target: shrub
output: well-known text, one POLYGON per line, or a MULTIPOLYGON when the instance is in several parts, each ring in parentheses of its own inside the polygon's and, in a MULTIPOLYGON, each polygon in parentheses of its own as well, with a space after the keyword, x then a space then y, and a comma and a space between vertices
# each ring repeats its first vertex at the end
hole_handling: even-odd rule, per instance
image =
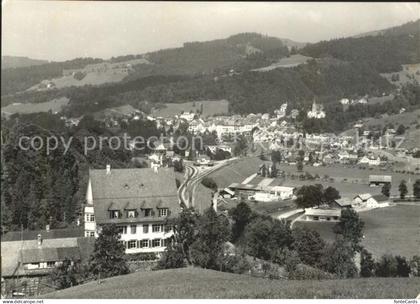
POLYGON ((335 277, 333 274, 323 271, 317 268, 311 267, 307 265, 303 264, 299 264, 294 271, 290 272, 288 278, 294 280, 321 280, 334 279, 335 277))
POLYGON ((249 272, 251 268, 251 264, 247 261, 245 257, 238 255, 232 255, 234 256, 227 255, 229 256, 224 256, 222 259, 222 271, 227 272, 239 274, 243 274, 249 272))
POLYGON ((157 255, 154 253, 137 253, 133 254, 127 254, 126 257, 128 261, 152 261, 157 260, 157 255))
POLYGON ((182 268, 186 266, 182 249, 179 245, 173 245, 172 243, 167 246, 167 247, 162 255, 162 256, 158 263, 157 268, 158 269, 163 269, 182 268))
POLYGON ((217 190, 217 185, 216 183, 212 178, 208 177, 204 177, 201 182, 204 186, 208 188, 213 190, 217 190))
POLYGON ((397 272, 398 263, 395 257, 391 255, 383 255, 380 260, 376 263, 376 276, 381 277, 391 277, 396 276, 397 272))

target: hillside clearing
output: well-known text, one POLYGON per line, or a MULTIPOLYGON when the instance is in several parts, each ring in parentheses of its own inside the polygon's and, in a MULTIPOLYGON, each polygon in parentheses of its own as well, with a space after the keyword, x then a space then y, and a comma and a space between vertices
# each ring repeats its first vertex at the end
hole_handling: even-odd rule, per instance
POLYGON ((53 113, 61 111, 62 108, 68 104, 69 100, 67 97, 63 97, 55 99, 46 102, 38 103, 27 103, 11 104, 5 107, 1 107, 1 113, 7 116, 17 113, 22 114, 27 114, 41 112, 45 112, 52 111, 53 113))
POLYGON ((201 110, 201 104, 203 108, 203 117, 211 116, 219 114, 227 114, 229 110, 229 102, 226 100, 203 100, 201 101, 194 101, 182 103, 165 103, 164 107, 152 110, 152 114, 157 117, 170 117, 181 114, 183 112, 192 112, 194 113, 201 110))
POLYGON ((262 72, 266 72, 279 68, 288 68, 295 67, 302 64, 306 63, 308 60, 312 59, 312 57, 308 57, 300 54, 295 54, 297 55, 291 55, 290 57, 286 57, 282 58, 277 62, 265 67, 254 69, 252 71, 262 72))

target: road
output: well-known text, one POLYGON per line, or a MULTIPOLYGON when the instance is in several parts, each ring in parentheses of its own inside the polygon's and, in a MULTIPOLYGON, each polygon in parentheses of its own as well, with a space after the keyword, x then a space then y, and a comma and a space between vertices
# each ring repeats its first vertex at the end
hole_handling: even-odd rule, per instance
POLYGON ((201 167, 195 166, 190 162, 185 162, 185 179, 184 183, 180 186, 178 190, 179 200, 182 205, 182 203, 187 207, 194 207, 196 210, 201 211, 205 209, 200 204, 200 202, 196 202, 195 197, 195 193, 196 187, 200 184, 202 179, 212 173, 230 164, 238 158, 233 158, 226 160, 217 162, 214 166, 210 167, 201 167))

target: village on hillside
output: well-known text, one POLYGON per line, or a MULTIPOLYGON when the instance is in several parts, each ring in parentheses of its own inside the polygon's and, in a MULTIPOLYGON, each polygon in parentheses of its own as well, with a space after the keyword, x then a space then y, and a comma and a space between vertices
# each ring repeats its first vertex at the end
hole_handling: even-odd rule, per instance
POLYGON ((64 300, 187 299, 302 299, 319 302, 326 298, 364 303, 370 299, 394 299, 394 304, 415 304, 420 297, 420 3, 353 3, 219 2, 17 1, 2 2, 1 163, 0 173, 1 297, 3 303, 29 303, 64 300))

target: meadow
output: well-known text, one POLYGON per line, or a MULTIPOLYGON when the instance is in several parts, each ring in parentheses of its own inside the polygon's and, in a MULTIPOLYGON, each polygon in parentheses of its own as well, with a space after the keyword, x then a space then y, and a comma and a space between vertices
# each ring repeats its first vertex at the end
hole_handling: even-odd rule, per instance
POLYGON ((301 281, 285 280, 271 280, 253 277, 246 275, 240 275, 196 268, 184 268, 146 272, 139 272, 102 280, 100 284, 96 281, 40 296, 44 298, 80 299, 97 298, 103 299, 172 298, 192 298, 196 299, 205 298, 326 298, 415 298, 418 293, 418 287, 420 283, 420 278, 380 278, 333 280, 316 281, 310 280, 301 281))
MULTIPOLYGON (((361 244, 376 257, 386 254, 402 255, 410 258, 418 253, 420 246, 420 204, 416 206, 400 205, 361 212, 359 214, 361 218, 365 223, 364 234, 364 238, 361 244)), ((335 236, 333 229, 334 223, 308 222, 295 222, 294 227, 304 226, 314 230, 318 231, 323 239, 330 242, 335 240, 335 236)))
POLYGON ((308 60, 312 59, 312 57, 308 57, 300 54, 297 54, 282 58, 279 61, 272 64, 270 66, 259 68, 252 70, 253 71, 262 72, 266 72, 279 68, 288 68, 295 67, 302 64, 306 63, 308 60))
POLYGON ((152 114, 157 117, 170 117, 181 114, 183 112, 196 112, 197 110, 201 111, 201 105, 203 105, 203 112, 202 116, 205 117, 221 114, 228 114, 229 110, 229 102, 226 100, 204 100, 200 101, 196 101, 180 103, 165 103, 164 106, 153 110, 152 114))
POLYGON ((61 111, 62 107, 66 106, 70 100, 64 96, 60 98, 54 99, 46 102, 36 103, 25 103, 11 104, 1 108, 1 113, 7 116, 17 113, 24 114, 53 111, 53 113, 61 111))

